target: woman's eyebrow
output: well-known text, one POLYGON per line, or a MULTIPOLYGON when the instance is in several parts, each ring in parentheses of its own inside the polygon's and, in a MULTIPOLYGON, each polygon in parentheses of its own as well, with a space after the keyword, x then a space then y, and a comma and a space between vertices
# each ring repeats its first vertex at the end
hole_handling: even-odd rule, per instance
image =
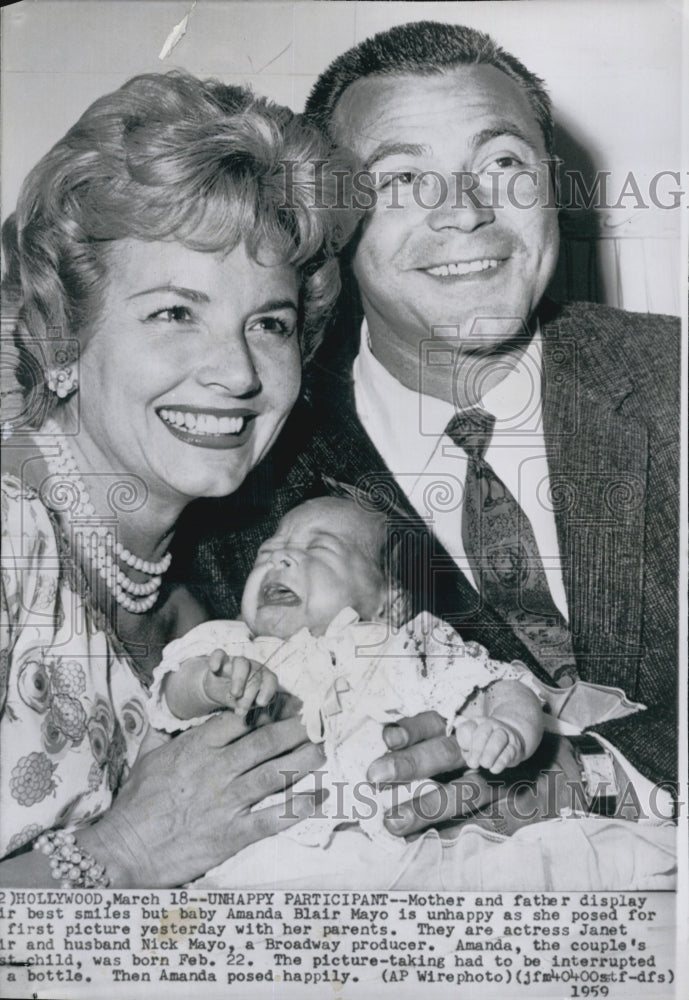
MULTIPOLYGON (((152 294, 171 293, 195 303, 208 303, 212 300, 206 293, 196 290, 170 284, 164 284, 137 292, 127 297, 127 301, 152 294)), ((269 300, 252 309, 250 314, 290 309, 298 311, 297 304, 291 299, 281 299, 269 300)))
POLYGON ((168 283, 137 292, 127 297, 127 301, 150 294, 167 293, 173 293, 192 302, 209 302, 210 298, 204 293, 196 290, 174 285, 168 283))
POLYGON ((269 300, 255 308, 250 309, 251 314, 263 312, 277 311, 284 309, 291 309, 297 312, 297 306, 293 299, 285 298, 287 299, 281 299, 269 300))

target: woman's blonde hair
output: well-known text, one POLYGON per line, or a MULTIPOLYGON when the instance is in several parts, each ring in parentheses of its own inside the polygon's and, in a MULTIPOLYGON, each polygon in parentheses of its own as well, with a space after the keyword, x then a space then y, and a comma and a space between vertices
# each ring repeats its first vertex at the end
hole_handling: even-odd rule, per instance
POLYGON ((137 76, 116 91, 97 100, 29 174, 21 190, 16 212, 3 228, 7 283, 20 301, 17 337, 45 370, 56 358, 69 361, 71 344, 90 327, 99 313, 107 272, 106 249, 114 239, 175 240, 194 250, 230 252, 241 239, 254 257, 265 247, 299 269, 302 277, 300 340, 304 362, 313 355, 340 289, 336 253, 349 237, 356 221, 338 196, 336 169, 344 165, 328 158, 328 145, 321 135, 289 110, 245 89, 177 72, 137 76))

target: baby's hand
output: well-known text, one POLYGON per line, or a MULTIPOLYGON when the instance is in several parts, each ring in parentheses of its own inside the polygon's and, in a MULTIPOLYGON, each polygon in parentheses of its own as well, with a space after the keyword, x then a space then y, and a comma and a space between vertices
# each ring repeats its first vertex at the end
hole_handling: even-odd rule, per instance
POLYGON ((524 760, 524 743, 521 733, 513 726, 494 717, 477 715, 463 720, 456 725, 455 736, 469 768, 483 767, 495 774, 524 760))
POLYGON ((230 656, 223 650, 217 649, 204 659, 208 662, 202 680, 204 694, 213 702, 240 713, 245 713, 253 706, 266 707, 274 696, 278 687, 277 677, 273 672, 264 666, 243 656, 230 656))

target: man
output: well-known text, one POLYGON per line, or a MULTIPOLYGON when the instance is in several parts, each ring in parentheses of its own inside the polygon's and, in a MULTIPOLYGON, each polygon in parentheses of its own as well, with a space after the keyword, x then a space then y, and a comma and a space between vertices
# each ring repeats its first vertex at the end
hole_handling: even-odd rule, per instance
MULTIPOLYGON (((318 79, 305 113, 336 142, 352 150, 371 179, 359 186, 371 203, 349 256, 365 315, 360 344, 350 330, 330 339, 313 372, 309 405, 296 412, 273 459, 254 481, 242 530, 201 545, 198 555, 216 613, 229 616, 256 549, 286 508, 323 489, 321 475, 359 485, 428 528, 424 560, 415 564, 417 598, 500 659, 520 659, 543 679, 564 689, 575 678, 618 687, 647 710, 595 726, 596 738, 547 745, 537 764, 583 785, 590 810, 615 813, 632 777, 645 813, 659 805, 651 784, 672 781, 675 768, 679 325, 666 318, 627 314, 591 303, 557 307, 543 298, 558 255, 557 209, 551 181, 552 115, 543 83, 484 35, 464 27, 422 22, 393 28, 345 53, 318 79)), ((462 765, 461 755, 436 718, 420 717, 386 731, 391 754, 375 763, 369 775, 375 780, 403 780, 445 773, 462 765)), ((461 813, 465 785, 432 787, 418 809, 404 808, 389 827, 401 835, 461 813)), ((352 320, 357 310, 351 293, 344 293, 343 318, 352 320)), ((554 812, 566 803, 559 785, 554 812)))

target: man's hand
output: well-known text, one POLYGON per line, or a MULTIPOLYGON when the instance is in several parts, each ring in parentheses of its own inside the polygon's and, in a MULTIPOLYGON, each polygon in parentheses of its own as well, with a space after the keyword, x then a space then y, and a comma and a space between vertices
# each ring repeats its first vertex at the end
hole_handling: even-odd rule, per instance
MULTIPOLYGON (((368 780, 378 784, 408 783, 466 768, 464 756, 454 736, 445 735, 446 726, 442 717, 435 712, 425 712, 384 727, 383 737, 391 752, 371 763, 368 772, 368 780)), ((395 806, 386 816, 385 823, 388 830, 397 836, 405 836, 450 821, 466 817, 493 800, 493 791, 484 777, 476 772, 445 784, 429 781, 427 790, 410 801, 395 806)))
MULTIPOLYGON (((445 723, 438 714, 432 712, 405 719, 383 728, 383 736, 389 752, 372 763, 368 772, 369 780, 378 784, 395 784, 442 776, 447 779, 448 773, 464 771, 449 781, 427 781, 411 801, 396 805, 386 816, 385 825, 394 835, 405 836, 450 822, 455 825, 467 819, 502 833, 511 834, 524 825, 558 817, 562 810, 586 811, 587 799, 580 769, 569 741, 564 737, 546 734, 535 754, 521 765, 493 776, 482 771, 466 771, 467 764, 462 750, 454 737, 445 736, 445 723)), ((616 815, 631 820, 639 818, 632 787, 621 768, 616 768, 623 806, 616 815)))

